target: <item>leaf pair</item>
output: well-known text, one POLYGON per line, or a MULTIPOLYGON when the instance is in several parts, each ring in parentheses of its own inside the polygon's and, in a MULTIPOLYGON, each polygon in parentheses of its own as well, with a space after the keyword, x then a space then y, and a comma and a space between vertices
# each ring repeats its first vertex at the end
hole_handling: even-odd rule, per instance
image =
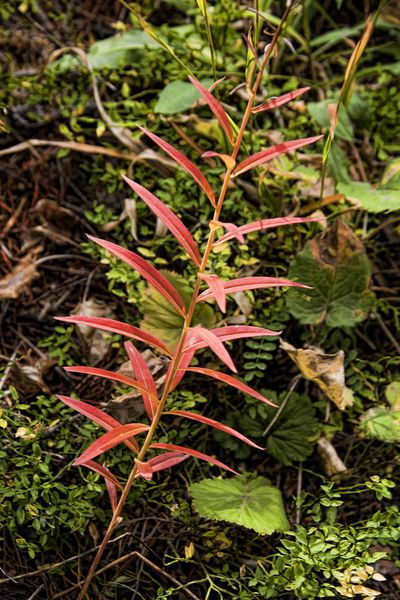
POLYGON ((202 302, 214 298, 216 299, 221 311, 225 312, 225 298, 226 294, 235 293, 243 291, 248 291, 256 289, 262 289, 281 286, 305 288, 308 288, 309 286, 292 281, 279 278, 269 277, 244 277, 228 281, 224 281, 218 278, 218 285, 215 279, 209 280, 211 283, 210 287, 198 296, 197 302, 202 302))

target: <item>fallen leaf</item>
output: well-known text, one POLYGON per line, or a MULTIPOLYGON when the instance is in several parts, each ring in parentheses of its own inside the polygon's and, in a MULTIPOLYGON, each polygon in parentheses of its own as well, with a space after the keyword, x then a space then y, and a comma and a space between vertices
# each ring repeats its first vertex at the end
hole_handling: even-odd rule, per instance
POLYGON ((39 392, 51 393, 43 378, 43 377, 56 362, 44 355, 41 359, 34 364, 25 364, 15 363, 11 366, 10 373, 10 380, 16 389, 24 396, 34 395, 39 392))
POLYGON ((43 225, 59 233, 59 234, 68 236, 72 232, 77 219, 73 211, 67 208, 63 207, 56 201, 42 198, 37 204, 35 208, 39 215, 43 225))
POLYGON ((26 291, 31 282, 39 276, 39 274, 36 268, 35 263, 30 255, 24 257, 14 269, 0 280, 0 299, 17 299, 20 295, 26 291))
MULTIPOLYGON (((141 391, 133 390, 121 396, 116 397, 111 400, 111 406, 115 417, 119 422, 124 423, 132 422, 137 420, 145 414, 141 391)), ((157 356, 149 349, 147 349, 141 354, 147 365, 155 381, 157 391, 160 390, 164 382, 167 369, 170 361, 164 357, 157 356)), ((130 361, 126 361, 120 367, 117 372, 130 377, 136 378, 130 361)))
POLYGON ((346 387, 345 383, 344 366, 344 353, 341 349, 337 354, 325 354, 321 348, 315 348, 297 349, 286 342, 281 341, 281 346, 296 364, 300 370, 304 378, 315 383, 341 411, 353 404, 353 395, 350 389, 346 387))
MULTIPOLYGON (((107 353, 110 346, 109 340, 110 334, 101 331, 95 328, 85 325, 77 325, 77 328, 88 349, 88 361, 90 365, 97 364, 107 353)), ((93 298, 90 298, 80 303, 76 308, 73 314, 77 315, 95 317, 102 317, 113 318, 114 316, 109 306, 93 298)))
POLYGON ((339 473, 346 471, 347 469, 346 465, 343 462, 338 455, 336 450, 332 444, 327 438, 321 437, 317 442, 318 451, 322 460, 325 472, 330 477, 339 473))

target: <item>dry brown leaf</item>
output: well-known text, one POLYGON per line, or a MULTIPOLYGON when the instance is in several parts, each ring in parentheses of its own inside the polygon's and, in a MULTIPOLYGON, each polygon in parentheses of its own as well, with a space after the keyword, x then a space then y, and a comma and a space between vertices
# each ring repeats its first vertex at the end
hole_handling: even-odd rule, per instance
POLYGON ((27 396, 35 394, 40 391, 49 394, 51 393, 48 387, 44 381, 43 377, 54 365, 56 361, 49 358, 49 357, 45 355, 33 365, 27 364, 14 363, 11 367, 10 372, 10 380, 15 388, 23 395, 27 396))
POLYGON ((336 450, 332 444, 327 438, 321 437, 317 442, 318 451, 320 455, 323 465, 325 472, 328 477, 341 473, 347 470, 346 466, 343 462, 338 455, 336 450))
POLYGON ((39 275, 34 262, 32 256, 28 255, 23 258, 13 270, 0 280, 0 299, 16 299, 25 291, 32 281, 38 277, 39 275))
MULTIPOLYGON (((127 394, 113 398, 111 402, 114 415, 121 423, 125 423, 134 421, 143 416, 145 412, 143 404, 141 391, 133 390, 127 394)), ((151 350, 148 349, 141 353, 155 381, 157 391, 160 390, 164 382, 169 361, 163 357, 159 357, 153 354, 151 350)), ((130 361, 126 361, 120 367, 117 372, 130 377, 135 378, 130 361)))
POLYGON ((316 383, 320 388, 337 407, 342 410, 353 404, 353 395, 350 389, 346 387, 345 383, 344 366, 344 353, 341 349, 337 354, 325 354, 321 348, 315 348, 297 349, 286 342, 281 341, 281 346, 296 364, 300 370, 304 378, 316 383))
MULTIPOLYGON (((89 364, 93 365, 100 361, 107 353, 110 346, 109 339, 110 335, 92 327, 84 325, 78 325, 76 326, 84 341, 88 349, 88 358, 89 364)), ((73 314, 85 316, 114 318, 114 316, 109 306, 93 298, 89 298, 78 305, 73 314)))

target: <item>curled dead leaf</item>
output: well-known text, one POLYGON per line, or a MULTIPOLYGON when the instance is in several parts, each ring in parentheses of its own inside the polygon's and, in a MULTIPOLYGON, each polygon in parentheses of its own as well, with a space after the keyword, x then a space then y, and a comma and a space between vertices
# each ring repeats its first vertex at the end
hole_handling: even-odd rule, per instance
MULTIPOLYGON (((77 325, 77 329, 88 349, 88 360, 90 365, 95 364, 101 360, 107 353, 110 347, 109 338, 110 334, 101 331, 92 327, 85 325, 77 325)), ((81 302, 76 308, 73 314, 77 315, 95 317, 102 317, 113 318, 113 313, 108 306, 94 298, 90 298, 81 302)))
MULTIPOLYGON (((114 416, 119 422, 124 423, 135 421, 142 417, 145 413, 141 391, 131 390, 129 393, 113 398, 111 404, 114 416)), ((141 354, 149 369, 155 381, 157 391, 160 390, 165 380, 165 376, 169 362, 167 358, 156 356, 149 348, 141 354)), ((126 361, 120 367, 117 372, 130 377, 135 378, 135 374, 130 361, 126 361)))
POLYGON ((39 276, 35 263, 30 255, 24 257, 14 269, 4 277, 0 279, 0 299, 17 299, 22 293, 26 291, 31 282, 39 276))
POLYGON ((320 455, 324 468, 326 474, 330 477, 339 473, 347 471, 347 467, 338 455, 336 450, 330 441, 326 437, 321 437, 317 442, 318 451, 320 455))
POLYGON ((341 349, 337 354, 325 354, 321 348, 315 348, 297 349, 286 342, 281 341, 281 346, 296 364, 300 370, 304 378, 315 383, 341 411, 353 404, 353 395, 351 390, 345 386, 344 361, 344 353, 341 349))

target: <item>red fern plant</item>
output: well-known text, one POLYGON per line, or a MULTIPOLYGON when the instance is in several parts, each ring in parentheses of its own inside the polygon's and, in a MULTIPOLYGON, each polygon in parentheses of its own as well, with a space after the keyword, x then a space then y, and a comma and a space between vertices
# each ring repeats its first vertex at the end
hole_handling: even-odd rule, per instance
POLYGON ((59 395, 61 401, 103 427, 106 432, 86 449, 74 463, 92 469, 104 477, 113 507, 113 516, 79 596, 83 598, 113 530, 120 520, 125 501, 135 479, 141 477, 148 480, 157 472, 174 466, 189 457, 196 457, 236 474, 234 469, 218 460, 194 449, 153 441, 160 420, 167 414, 193 420, 223 431, 258 449, 262 449, 238 431, 205 416, 182 410, 164 410, 169 393, 180 383, 186 372, 201 374, 231 386, 265 403, 272 404, 268 399, 232 375, 206 368, 189 366, 196 351, 208 346, 233 373, 238 372, 223 342, 253 336, 274 336, 280 333, 259 327, 249 326, 226 326, 209 330, 201 326, 192 326, 192 319, 197 303, 214 299, 222 312, 226 311, 226 295, 234 292, 283 286, 308 287, 289 280, 272 277, 247 277, 224 281, 208 270, 209 258, 214 246, 236 238, 242 242, 247 233, 270 228, 312 221, 317 219, 292 217, 265 219, 239 226, 220 221, 221 212, 231 179, 282 154, 317 141, 321 136, 289 141, 261 151, 237 164, 237 158, 245 129, 251 114, 270 109, 288 102, 309 88, 303 88, 290 94, 286 94, 253 108, 253 104, 262 76, 280 32, 278 27, 261 63, 255 61, 247 76, 248 102, 239 131, 235 136, 229 117, 216 98, 195 79, 191 80, 218 120, 232 149, 230 155, 211 152, 205 154, 217 156, 225 163, 226 170, 218 199, 203 173, 190 160, 164 140, 143 128, 140 130, 178 163, 197 183, 207 196, 214 209, 206 246, 202 256, 194 239, 184 224, 170 208, 143 186, 125 177, 125 181, 165 225, 192 260, 197 269, 197 277, 191 300, 187 309, 181 296, 171 283, 154 267, 136 253, 110 242, 89 236, 90 239, 133 268, 171 304, 184 320, 179 341, 173 353, 162 340, 139 328, 112 319, 82 316, 57 317, 61 321, 94 327, 130 338, 125 345, 135 378, 98 368, 81 366, 65 367, 70 372, 94 375, 119 382, 140 391, 149 424, 136 423, 122 424, 101 410, 76 399, 59 395), (124 488, 109 470, 94 460, 100 454, 123 442, 134 455, 134 464, 124 488), (152 376, 142 356, 130 340, 136 340, 149 345, 170 359, 163 389, 159 395, 152 376), (216 241, 216 231, 222 227, 226 230, 226 234, 216 241), (153 458, 147 459, 148 450, 163 451, 153 458), (141 434, 146 434, 141 445, 136 438, 141 434), (255 77, 254 70, 258 65, 259 69, 255 77), (118 500, 118 489, 122 489, 118 500))

